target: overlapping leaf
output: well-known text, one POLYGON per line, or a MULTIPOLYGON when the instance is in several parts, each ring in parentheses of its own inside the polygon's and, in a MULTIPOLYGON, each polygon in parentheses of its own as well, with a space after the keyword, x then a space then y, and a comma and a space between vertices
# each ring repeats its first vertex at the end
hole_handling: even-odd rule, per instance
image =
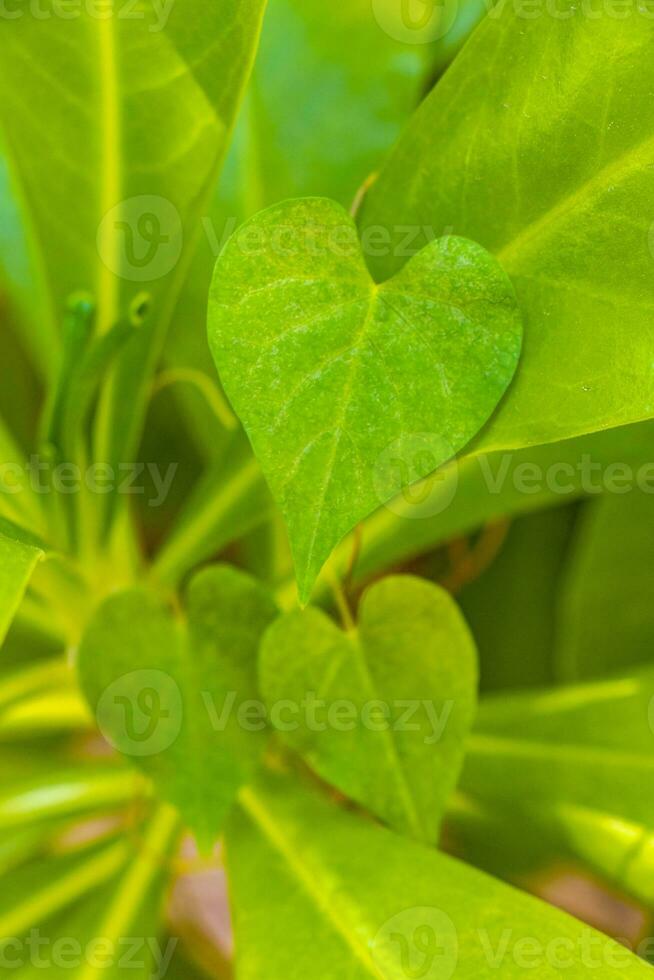
POLYGON ((204 849, 210 848, 242 782, 250 775, 266 742, 260 719, 243 719, 241 709, 245 701, 257 698, 256 659, 260 636, 277 612, 263 588, 243 574, 224 566, 207 569, 193 579, 188 589, 187 611, 188 623, 179 622, 156 597, 139 588, 116 594, 102 605, 87 629, 79 653, 80 680, 102 731, 112 744, 153 778, 158 794, 177 806, 204 849))
MULTIPOLYGON (((367 198, 361 219, 362 230, 380 225, 392 232, 400 225, 412 228, 415 247, 446 228, 480 242, 497 256, 513 280, 526 320, 524 358, 509 397, 478 443, 481 449, 515 447, 551 441, 651 417, 654 412, 654 384, 651 363, 654 284, 650 226, 654 209, 654 109, 648 96, 653 62, 652 4, 630 0, 619 20, 607 9, 590 18, 573 0, 566 0, 555 17, 540 8, 528 19, 512 6, 501 4, 489 14, 413 120, 367 198)), ((402 255, 393 250, 372 262, 378 275, 391 275, 403 262, 402 255)))
POLYGON ((511 284, 495 261, 474 243, 451 237, 432 242, 393 279, 377 286, 367 273, 353 224, 340 205, 317 197, 282 203, 255 216, 229 242, 216 265, 209 308, 209 340, 221 380, 247 432, 288 527, 302 602, 307 600, 320 569, 342 536, 400 489, 427 475, 464 446, 491 414, 513 376, 521 348, 521 324, 511 284), (410 457, 410 469, 399 477, 390 464, 397 455, 405 459, 407 445, 421 448, 410 457))
POLYGON ((458 779, 467 734, 475 713, 477 672, 475 645, 453 600, 439 588, 416 578, 389 578, 371 588, 362 600, 357 631, 343 634, 321 611, 311 608, 286 615, 271 626, 262 643, 260 671, 261 687, 271 713, 279 706, 290 705, 296 710, 290 722, 283 713, 278 723, 282 739, 305 756, 312 766, 326 779, 397 830, 427 842, 436 842, 444 806, 458 779))
POLYGON ((426 847, 393 834, 305 792, 290 780, 281 779, 241 794, 242 813, 228 827, 227 845, 237 950, 238 980, 294 980, 311 976, 325 980, 345 976, 353 979, 397 980, 409 976, 482 980, 500 975, 505 980, 522 980, 527 969, 536 967, 540 978, 588 978, 588 944, 595 951, 593 975, 601 979, 651 977, 651 969, 628 951, 561 912, 426 847), (263 875, 267 888, 259 887, 263 875))

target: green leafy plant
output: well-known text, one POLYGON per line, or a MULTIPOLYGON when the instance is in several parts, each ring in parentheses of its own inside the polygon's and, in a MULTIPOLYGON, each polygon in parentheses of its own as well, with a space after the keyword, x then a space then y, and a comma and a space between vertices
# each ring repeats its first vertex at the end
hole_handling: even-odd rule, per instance
POLYGON ((654 214, 653 6, 647 0, 605 5, 354 0, 334 11, 313 0, 264 0, 159 0, 77 5, 48 2, 3 10, 0 165, 0 761, 0 964, 18 976, 194 978, 436 980, 494 977, 644 978, 652 973, 654 694, 652 589, 654 214))

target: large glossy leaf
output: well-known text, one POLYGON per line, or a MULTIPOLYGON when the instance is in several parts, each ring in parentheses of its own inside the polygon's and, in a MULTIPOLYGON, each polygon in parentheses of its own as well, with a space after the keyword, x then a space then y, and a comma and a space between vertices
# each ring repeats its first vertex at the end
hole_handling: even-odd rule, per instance
POLYGON ((21 16, 10 21, 4 34, 0 119, 8 153, 18 178, 37 266, 50 299, 50 317, 60 322, 68 295, 81 288, 90 291, 96 299, 98 328, 102 332, 126 315, 132 301, 145 287, 153 297, 150 318, 122 364, 100 427, 99 456, 120 462, 141 426, 143 401, 148 389, 147 369, 157 357, 164 328, 199 227, 204 201, 211 190, 254 50, 263 6, 261 0, 194 0, 190 3, 155 6, 138 1, 129 18, 112 9, 100 16, 85 7, 74 17, 61 17, 56 3, 46 3, 43 17, 21 16), (47 114, 36 109, 47 105, 47 114))
POLYGON ((587 506, 583 514, 567 571, 561 586, 557 664, 560 675, 568 681, 596 678, 654 661, 654 608, 652 602, 654 583, 652 556, 654 552, 654 497, 635 488, 625 494, 607 495, 587 506))
POLYGON ((43 554, 41 550, 15 537, 10 537, 0 532, 0 645, 5 636, 22 598, 32 573, 43 554))
POLYGON ((101 606, 84 635, 79 654, 80 679, 104 736, 120 751, 153 778, 158 795, 176 805, 204 848, 211 848, 238 789, 254 767, 266 743, 261 724, 242 715, 242 704, 257 697, 256 658, 260 635, 276 614, 275 606, 261 587, 248 577, 226 566, 201 571, 189 585, 185 622, 175 618, 160 601, 145 590, 135 589, 114 595, 101 606))
POLYGON ((238 980, 299 980, 308 976, 320 980, 346 976, 352 980, 395 980, 420 976, 437 980, 478 980, 500 976, 505 980, 522 980, 529 968, 543 978, 566 977, 583 980, 589 976, 588 948, 593 949, 593 975, 602 978, 650 977, 652 970, 629 952, 570 917, 436 851, 393 834, 299 789, 289 780, 282 779, 257 789, 247 789, 241 796, 242 812, 230 822, 227 845, 237 950, 238 980))
POLYGON ((292 720, 280 712, 277 726, 283 739, 302 754, 323 777, 399 831, 428 842, 436 842, 444 806, 457 781, 463 757, 465 739, 475 714, 477 669, 474 642, 453 600, 435 585, 411 577, 388 578, 372 587, 361 602, 357 631, 344 633, 320 611, 312 608, 288 614, 269 627, 262 644, 260 666, 261 687, 270 712, 283 705, 296 706, 292 720), (312 709, 302 710, 308 701, 313 701, 312 709))
MULTIPOLYGON (((411 123, 369 195, 362 216, 362 231, 381 224, 398 245, 397 226, 408 226, 414 234, 413 248, 446 228, 480 242, 497 256, 513 280, 526 319, 524 355, 510 395, 477 444, 485 449, 522 446, 550 441, 650 417, 654 412, 654 385, 651 362, 654 291, 650 229, 654 200, 654 108, 648 96, 654 41, 651 4, 629 0, 618 20, 606 9, 589 18, 573 0, 565 0, 554 17, 541 10, 526 18, 512 5, 500 5, 486 18, 411 123)), ((375 272, 382 277, 395 273, 405 259, 393 245, 382 258, 371 258, 375 272)))
POLYGON ((216 265, 209 308, 209 340, 221 380, 248 434, 288 526, 302 602, 307 600, 317 575, 335 545, 357 523, 404 486, 428 474, 466 444, 492 412, 514 373, 520 349, 521 327, 510 282, 492 258, 472 242, 448 237, 430 244, 392 280, 379 287, 372 282, 362 259, 351 219, 340 206, 326 199, 309 198, 280 204, 256 215, 229 241, 216 265), (390 463, 407 443, 421 447, 412 457, 413 467, 399 478, 390 463))

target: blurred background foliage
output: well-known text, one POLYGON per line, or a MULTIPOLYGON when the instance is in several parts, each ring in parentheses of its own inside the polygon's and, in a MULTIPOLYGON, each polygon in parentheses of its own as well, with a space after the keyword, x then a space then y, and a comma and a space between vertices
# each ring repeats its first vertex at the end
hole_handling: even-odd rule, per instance
MULTIPOLYGON (((448 848, 486 869, 547 895, 543 877, 573 871, 576 888, 564 894, 564 904, 616 935, 645 933, 654 903, 654 842, 651 744, 631 722, 646 717, 654 632, 654 496, 640 492, 588 495, 578 480, 570 493, 519 493, 510 478, 499 493, 488 492, 478 465, 467 460, 446 470, 442 481, 458 480, 453 503, 425 520, 408 521, 384 509, 338 551, 334 565, 349 576, 354 594, 387 570, 416 570, 444 583, 459 599, 479 645, 484 703, 459 792, 453 802, 444 840, 448 848), (578 908, 579 882, 591 880, 593 889, 578 908), (608 894, 614 897, 608 922, 601 914, 608 894)), ((293 583, 285 538, 242 433, 218 418, 200 378, 215 378, 205 339, 206 296, 212 268, 223 238, 251 213, 285 197, 320 194, 351 206, 378 168, 417 104, 442 73, 485 11, 477 0, 460 3, 447 36, 429 45, 406 45, 389 38, 370 15, 370 0, 350 0, 329 10, 319 0, 270 0, 256 62, 222 173, 198 228, 194 250, 162 353, 162 370, 177 372, 179 384, 164 386, 149 403, 139 458, 178 466, 167 506, 155 510, 136 500, 136 524, 162 582, 177 586, 195 563, 221 554, 268 579, 282 601, 293 583), (224 489, 215 496, 216 476, 224 489)), ((218 854, 213 870, 197 872, 193 855, 178 857, 178 827, 168 811, 153 808, 146 784, 108 751, 97 734, 66 662, 67 611, 53 618, 46 566, 38 569, 4 643, 0 674, 0 805, 2 893, 0 935, 17 935, 38 922, 49 935, 97 935, 98 922, 118 936, 137 918, 140 935, 172 932, 189 940, 177 949, 169 977, 229 976, 229 941, 215 924, 181 915, 176 894, 189 878, 213 908, 225 888, 218 854)), ((60 347, 57 332, 43 311, 42 285, 31 261, 21 203, 4 157, 0 163, 0 444, 5 459, 21 458, 38 444, 40 405, 60 347)), ((579 461, 587 453, 604 467, 617 460, 636 467, 653 461, 654 429, 647 423, 511 454, 511 466, 579 461)), ((13 521, 12 499, 2 496, 0 516, 13 521)), ((324 585, 319 599, 329 606, 330 592, 324 585)))

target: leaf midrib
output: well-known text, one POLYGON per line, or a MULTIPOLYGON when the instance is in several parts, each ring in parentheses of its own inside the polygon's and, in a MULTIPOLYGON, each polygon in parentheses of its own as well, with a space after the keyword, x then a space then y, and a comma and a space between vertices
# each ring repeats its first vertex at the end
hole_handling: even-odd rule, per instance
MULTIPOLYGON (((418 838, 422 839, 425 833, 419 815, 419 811, 408 781, 407 776, 401 763, 397 748, 390 727, 384 727, 381 733, 389 763, 396 780, 400 796, 407 819, 412 831, 418 838)), ((377 698, 379 694, 375 686, 368 664, 365 651, 358 632, 351 636, 350 640, 355 652, 355 661, 365 689, 371 698, 377 698)))
MULTIPOLYGON (((350 366, 347 380, 343 392, 338 420, 334 428, 334 433, 330 454, 325 466, 325 476, 317 498, 312 534, 308 548, 304 571, 303 596, 306 588, 306 580, 307 570, 313 565, 316 539, 320 528, 324 509, 345 421, 351 400, 352 393, 361 358, 353 357, 350 366)), ((357 348, 364 338, 373 319, 378 300, 379 290, 376 284, 370 282, 370 297, 367 310, 361 326, 354 338, 352 345, 353 351, 357 348)))
POLYGON ((377 967, 369 952, 369 947, 359 939, 358 934, 350 929, 346 918, 340 914, 338 903, 330 903, 324 895, 322 884, 308 864, 301 859, 294 849, 291 841, 286 838, 283 828, 274 819, 271 813, 261 802, 253 788, 247 787, 240 792, 239 799, 240 803, 271 846, 283 859, 287 867, 318 910, 343 940, 356 959, 370 975, 377 980, 387 980, 387 975, 377 967))

